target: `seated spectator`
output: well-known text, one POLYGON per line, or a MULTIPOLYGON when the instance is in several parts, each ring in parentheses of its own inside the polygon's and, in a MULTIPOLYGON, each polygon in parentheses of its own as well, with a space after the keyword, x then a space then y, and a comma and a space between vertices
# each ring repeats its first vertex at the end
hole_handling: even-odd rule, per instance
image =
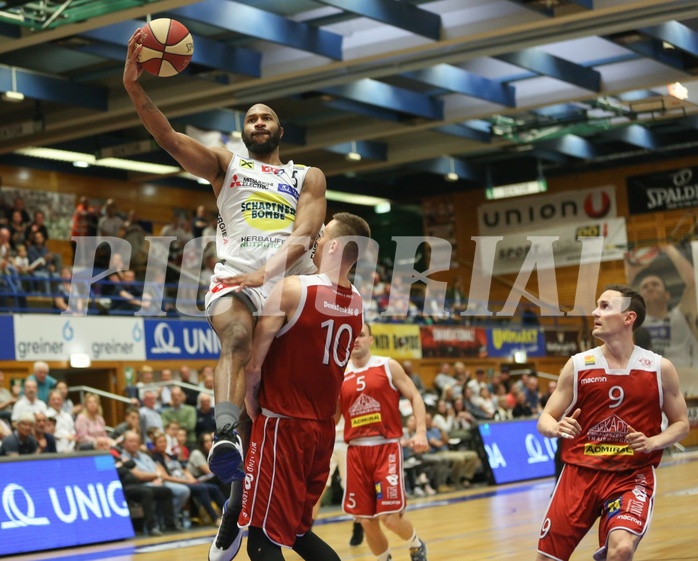
POLYGON ((12 409, 17 400, 17 396, 13 395, 11 391, 4 387, 4 372, 0 369, 0 420, 3 420, 8 423, 11 421, 12 409))
POLYGON ((29 375, 26 379, 35 381, 37 386, 37 398, 46 403, 48 403, 49 392, 55 388, 58 382, 56 379, 49 375, 49 367, 47 363, 43 361, 36 361, 33 365, 33 373, 29 375))
POLYGON ((50 278, 51 280, 61 268, 60 257, 49 251, 45 244, 45 238, 41 232, 37 230, 34 234, 28 249, 28 257, 31 273, 34 278, 33 285, 35 291, 40 292, 47 295, 52 293, 50 278), (36 279, 47 279, 42 282, 36 279))
POLYGON ((497 402, 490 393, 489 389, 486 385, 480 389, 480 394, 476 402, 479 406, 487 415, 491 415, 491 418, 498 419, 498 411, 497 402))
POLYGON ((512 414, 513 418, 529 417, 533 416, 533 412, 526 400, 526 394, 522 391, 514 390, 514 394, 516 402, 512 410, 512 414))
POLYGON ((424 383, 421 377, 418 373, 414 371, 412 362, 408 360, 404 360, 402 364, 403 368, 417 388, 420 394, 424 394, 426 390, 424 383))
POLYGON ((140 435, 140 416, 138 407, 132 406, 127 407, 125 411, 124 421, 123 421, 115 426, 110 436, 118 445, 123 439, 123 435, 129 430, 136 432, 140 435))
POLYGON ((105 204, 104 209, 104 215, 98 219, 98 235, 115 237, 119 235, 119 231, 124 225, 125 221, 118 213, 116 204, 113 199, 108 199, 105 204))
POLYGON ((24 383, 23 395, 16 401, 13 407, 11 419, 14 424, 25 412, 32 416, 32 422, 33 420, 34 413, 39 412, 45 413, 47 411, 47 407, 46 403, 40 400, 37 395, 37 384, 36 380, 26 379, 24 383))
POLYGON ((23 455, 28 455, 36 453, 38 449, 37 443, 33 435, 34 419, 33 413, 25 412, 21 413, 15 421, 15 430, 8 436, 3 439, 0 448, 0 455, 10 456, 23 455))
POLYGON ((212 473, 209 467, 207 458, 213 443, 213 437, 212 433, 200 435, 197 441, 197 446, 191 450, 187 467, 190 472, 197 480, 201 480, 216 484, 220 487, 225 496, 230 496, 230 484, 226 484, 220 481, 220 479, 212 473))
MULTIPOLYGON (((448 479, 451 469, 449 460, 435 454, 430 445, 430 451, 414 457, 421 462, 420 473, 415 479, 416 483, 422 485, 426 494, 431 494, 430 488, 443 492, 453 490, 447 486, 448 479)), ((413 414, 406 421, 406 429, 405 437, 412 438, 416 430, 416 421, 413 414)), ((429 432, 427 429, 427 441, 430 437, 429 432)))
POLYGON ((171 369, 165 368, 160 372, 160 380, 161 384, 158 385, 156 402, 156 407, 161 411, 171 406, 171 391, 174 386, 172 383, 172 373, 171 369))
POLYGON ((455 418, 452 424, 452 428, 449 432, 449 438, 460 439, 459 448, 473 449, 471 429, 478 423, 473 415, 465 409, 463 397, 456 399, 453 403, 455 418))
POLYGON ((527 403, 534 414, 538 414, 542 411, 541 404, 541 394, 539 386, 538 377, 534 375, 530 375, 523 390, 527 403))
POLYGON ((405 488, 408 495, 419 497, 432 496, 437 493, 431 486, 429 482, 429 476, 431 475, 428 464, 422 462, 419 455, 415 454, 411 447, 408 446, 416 431, 416 421, 414 415, 410 415, 406 421, 406 425, 403 429, 403 435, 401 442, 403 453, 403 467, 405 475, 405 488))
POLYGON ((167 443, 166 452, 169 456, 173 457, 177 457, 180 451, 179 448, 179 443, 177 439, 177 433, 180 429, 179 423, 174 420, 162 424, 164 424, 165 431, 164 432, 167 443))
POLYGON ((185 403, 186 396, 179 386, 173 386, 171 393, 171 398, 172 406, 164 410, 161 415, 164 426, 171 421, 176 421, 180 427, 186 430, 188 435, 187 446, 192 448, 196 442, 196 437, 197 413, 195 408, 185 403))
POLYGON ((25 230, 25 239, 31 240, 36 231, 41 232, 45 240, 49 240, 49 233, 47 228, 45 224, 45 216, 44 212, 40 210, 36 210, 34 213, 34 217, 33 221, 28 224, 25 230))
POLYGON ((70 308, 70 298, 72 287, 72 272, 70 267, 62 267, 60 275, 61 281, 56 288, 53 301, 53 307, 61 313, 68 313, 81 314, 86 312, 87 304, 84 298, 74 298, 74 308, 70 308))
POLYGON ((480 397, 475 398, 472 393, 471 388, 466 386, 464 391, 463 400, 464 409, 470 413, 476 420, 490 420, 494 419, 494 414, 487 411, 481 405, 480 397))
MULTIPOLYGON (((184 393, 185 393, 186 397, 185 403, 192 406, 197 407, 197 398, 199 394, 198 390, 192 388, 181 386, 184 393)), ((179 375, 180 373, 180 381, 189 384, 193 385, 193 381, 191 375, 191 370, 189 366, 184 365, 180 367, 179 375)))
POLYGON ((63 409, 63 398, 60 389, 55 389, 50 392, 48 401, 49 407, 47 411, 47 415, 49 419, 54 419, 55 423, 55 427, 53 432, 56 442, 56 450, 62 453, 75 451, 77 436, 74 419, 70 414, 63 409))
MULTIPOLYGON (((458 489, 469 487, 473 481, 475 472, 479 464, 479 457, 474 451, 468 450, 450 450, 448 445, 449 435, 434 426, 431 414, 427 413, 426 417, 427 437, 430 446, 430 450, 436 457, 440 457, 450 462, 451 468, 450 479, 452 484, 458 489)), ((441 488, 437 487, 437 491, 442 492, 446 492, 452 490, 452 488, 442 484, 441 488)))
POLYGON ((214 380, 214 372, 212 367, 208 366, 204 367, 199 375, 201 381, 200 385, 205 389, 210 390, 209 394, 211 398, 211 405, 215 407, 215 401, 213 392, 214 380))
POLYGON ((442 395, 446 387, 454 386, 457 382, 456 378, 451 374, 451 366, 447 363, 442 363, 434 379, 434 386, 436 390, 438 395, 442 395))
POLYGON ((176 439, 177 443, 176 450, 177 453, 174 455, 175 459, 179 461, 182 466, 187 467, 188 462, 190 454, 190 451, 187 445, 188 435, 187 431, 182 428, 178 428, 176 434, 176 439))
POLYGON ((146 391, 150 391, 154 393, 157 405, 157 397, 159 389, 153 379, 153 368, 147 365, 143 365, 139 371, 139 380, 136 384, 138 391, 138 396, 139 404, 142 404, 144 400, 144 395, 146 391))
POLYGON ((467 382, 468 387, 470 387, 473 396, 480 396, 481 389, 484 387, 488 387, 485 370, 481 368, 475 369, 475 377, 471 379, 467 382))
POLYGON ((84 410, 77 416, 75 424, 78 445, 78 449, 83 450, 89 450, 95 448, 96 439, 101 436, 108 437, 106 430, 106 424, 102 415, 102 411, 99 396, 92 393, 86 393, 84 399, 84 410))
POLYGON ((57 447, 54 435, 46 431, 47 421, 47 414, 42 412, 37 412, 35 415, 35 420, 32 434, 37 443, 37 453, 57 453, 57 447))
POLYGON ((22 214, 17 211, 13 211, 10 218, 10 221, 7 226, 10 234, 10 243, 13 249, 16 249, 20 245, 30 243, 32 238, 28 239, 25 236, 27 222, 22 220, 22 214))
POLYGON ((214 410, 211 406, 212 400, 212 396, 202 391, 198 396, 197 418, 195 430, 196 437, 198 438, 203 434, 211 434, 216 431, 216 427, 214 410))
POLYGON ((220 525, 220 512, 226 499, 221 490, 217 485, 202 481, 198 481, 187 469, 182 467, 180 463, 166 453, 167 440, 164 434, 160 433, 154 436, 154 445, 153 460, 160 465, 160 474, 167 487, 183 486, 189 489, 191 495, 198 505, 202 507, 216 526, 220 525), (218 512, 213 506, 214 501, 220 510, 218 512))
POLYGON ((145 438, 150 428, 156 428, 161 432, 165 431, 162 418, 159 412, 155 409, 156 401, 156 395, 154 391, 147 390, 143 395, 143 405, 139 408, 140 424, 140 433, 145 438))
POLYGON ((142 288, 136 280, 135 272, 132 270, 125 270, 122 275, 122 281, 116 286, 115 295, 112 300, 110 311, 129 312, 133 312, 149 308, 151 301, 149 297, 144 297, 142 288))
POLYGON ((67 381, 59 380, 56 385, 56 389, 60 391, 63 399, 63 403, 62 407, 63 411, 68 413, 74 418, 81 412, 83 407, 81 403, 75 404, 73 402, 69 396, 67 381))
POLYGON ((557 380, 550 380, 547 385, 547 391, 541 396, 540 403, 541 411, 544 407, 557 386, 557 380))
MULTIPOLYGON (((174 509, 174 494, 170 488, 165 487, 154 462, 147 454, 139 449, 140 443, 140 436, 132 431, 126 431, 123 436, 123 451, 112 449, 118 473, 123 487, 124 495, 128 500, 140 503, 143 510, 145 531, 150 534, 158 536, 163 534, 156 519, 156 506, 165 530, 177 531, 181 530, 176 521, 174 509)), ((108 442, 100 438, 98 441, 99 449, 108 449, 108 442)))

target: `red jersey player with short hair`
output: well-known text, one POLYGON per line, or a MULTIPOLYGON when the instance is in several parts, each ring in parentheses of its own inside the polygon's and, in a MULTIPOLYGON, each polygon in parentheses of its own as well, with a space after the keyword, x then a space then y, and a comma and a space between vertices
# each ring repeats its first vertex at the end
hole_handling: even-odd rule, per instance
POLYGON ((399 403, 400 395, 410 400, 418 427, 410 445, 417 454, 428 451, 429 447, 426 436, 425 405, 417 388, 398 362, 387 357, 371 356, 370 349, 373 340, 369 324, 364 324, 354 344, 341 389, 340 408, 345 420, 345 440, 348 444, 347 459, 347 472, 343 505, 345 511, 361 521, 369 548, 379 561, 390 561, 391 557, 388 540, 381 528, 380 522, 408 542, 412 561, 426 561, 426 546, 418 537, 412 524, 404 515, 406 504, 404 483, 403 454, 400 442, 403 434, 399 403))
POLYGON ((244 464, 245 474, 242 509, 238 522, 239 527, 249 526, 248 555, 252 561, 282 561, 281 547, 289 547, 306 560, 340 561, 338 555, 311 530, 313 507, 323 492, 328 476, 335 437, 335 414, 345 366, 349 359, 352 344, 363 323, 361 296, 349 281, 348 275, 359 254, 358 244, 349 240, 348 235, 359 241, 369 239, 370 229, 363 219, 347 213, 339 213, 326 225, 313 258, 321 274, 288 277, 274 286, 254 333, 252 357, 246 369, 246 405, 253 422, 250 446, 244 464))
POLYGON ((641 295, 625 285, 609 285, 602 293, 592 314, 594 321, 593 335, 604 343, 600 346, 573 356, 562 369, 557 387, 551 396, 538 422, 538 430, 547 438, 561 437, 563 468, 540 531, 537 561, 559 560, 566 561, 599 516, 599 549, 594 556, 594 560, 631 561, 640 540, 648 529, 654 503, 655 467, 659 464, 663 449, 683 439, 689 430, 686 404, 680 390, 677 372, 671 361, 633 344, 633 331, 641 325, 645 316, 645 304, 641 295), (662 432, 662 412, 667 416, 669 426, 662 432))

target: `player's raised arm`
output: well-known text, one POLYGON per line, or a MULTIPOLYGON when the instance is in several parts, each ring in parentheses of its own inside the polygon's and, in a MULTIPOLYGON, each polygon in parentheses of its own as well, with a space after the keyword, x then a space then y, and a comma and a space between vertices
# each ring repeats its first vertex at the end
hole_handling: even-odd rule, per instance
POLYGON ((168 120, 146 93, 138 81, 143 71, 137 60, 139 53, 142 49, 141 40, 141 29, 136 29, 129 41, 123 77, 124 86, 144 126, 160 146, 165 150, 187 171, 210 182, 217 197, 221 188, 229 161, 232 157, 232 153, 222 148, 209 148, 190 137, 174 130, 168 120))

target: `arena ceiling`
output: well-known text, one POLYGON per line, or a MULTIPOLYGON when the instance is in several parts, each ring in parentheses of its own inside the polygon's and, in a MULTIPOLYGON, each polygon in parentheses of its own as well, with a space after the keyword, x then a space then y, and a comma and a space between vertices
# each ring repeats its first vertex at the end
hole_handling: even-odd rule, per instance
POLYGON ((149 18, 170 17, 183 22, 194 36, 195 52, 191 64, 176 78, 142 78, 147 91, 179 131, 199 132, 207 142, 236 141, 232 133, 240 126, 240 116, 253 103, 263 101, 277 110, 286 132, 281 157, 322 168, 332 190, 407 200, 430 194, 518 182, 565 172, 694 154, 698 147, 698 3, 693 0, 241 0, 0 0, 0 91, 22 93, 20 102, 5 94, 0 102, 0 164, 41 166, 104 177, 152 179, 194 187, 194 180, 179 177, 176 168, 161 176, 104 168, 99 164, 108 156, 169 165, 175 162, 150 141, 122 87, 121 76, 128 37, 149 18), (84 169, 34 156, 39 146, 92 155, 96 164, 84 169), (350 151, 361 155, 361 160, 346 158, 350 151), (457 181, 445 181, 447 173, 458 175, 457 181))

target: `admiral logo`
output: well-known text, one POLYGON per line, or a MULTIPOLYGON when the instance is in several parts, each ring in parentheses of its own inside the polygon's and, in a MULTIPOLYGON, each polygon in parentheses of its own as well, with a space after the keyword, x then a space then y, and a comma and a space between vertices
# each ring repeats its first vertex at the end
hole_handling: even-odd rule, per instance
POLYGON ((240 167, 244 169, 254 169, 254 162, 240 158, 240 167))
POLYGON ((584 449, 584 455, 591 456, 615 456, 634 455, 634 451, 627 445, 622 446, 601 444, 585 444, 584 449))
POLYGON ((278 185, 278 191, 282 193, 285 193, 291 196, 296 200, 298 200, 299 196, 299 194, 297 190, 293 187, 290 185, 281 183, 279 184, 278 185))
POLYGON ((382 423, 382 418, 380 413, 373 413, 371 414, 365 415, 357 417, 351 419, 351 425, 353 428, 371 424, 382 423))

